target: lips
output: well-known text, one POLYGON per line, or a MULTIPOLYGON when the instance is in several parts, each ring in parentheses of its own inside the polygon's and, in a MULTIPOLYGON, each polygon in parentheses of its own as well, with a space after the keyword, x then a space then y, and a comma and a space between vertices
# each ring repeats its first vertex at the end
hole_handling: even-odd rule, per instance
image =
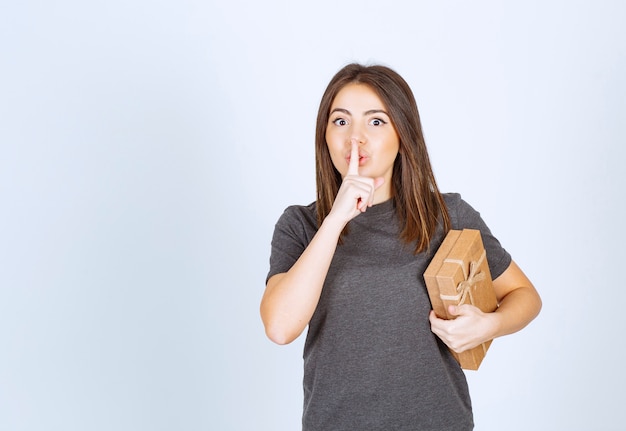
MULTIPOLYGON (((369 157, 367 154, 359 152, 359 166, 360 166, 367 162, 368 159, 369 161, 369 157)), ((348 154, 346 158, 348 164, 350 163, 351 159, 351 154, 348 154)))

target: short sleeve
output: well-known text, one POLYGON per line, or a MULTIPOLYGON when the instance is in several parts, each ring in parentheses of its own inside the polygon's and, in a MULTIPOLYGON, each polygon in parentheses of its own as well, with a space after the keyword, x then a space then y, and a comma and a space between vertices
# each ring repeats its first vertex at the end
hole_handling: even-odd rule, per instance
POLYGON ((451 217, 452 229, 476 229, 480 231, 483 244, 485 248, 490 271, 493 279, 495 279, 503 273, 509 266, 512 259, 510 255, 502 246, 499 241, 492 233, 480 215, 481 214, 469 204, 462 199, 460 194, 455 193, 443 194, 451 217))
POLYGON ((271 243, 270 266, 266 281, 272 276, 281 273, 287 272, 293 265, 304 251, 317 231, 316 213, 315 204, 311 204, 308 206, 291 206, 286 209, 275 224, 274 231, 271 243))

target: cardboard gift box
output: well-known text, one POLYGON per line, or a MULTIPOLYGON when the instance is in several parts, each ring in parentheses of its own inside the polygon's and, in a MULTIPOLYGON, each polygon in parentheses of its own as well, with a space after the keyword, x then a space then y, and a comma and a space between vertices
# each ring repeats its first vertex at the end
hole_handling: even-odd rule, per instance
MULTIPOLYGON (((485 251, 479 230, 465 229, 461 230, 450 230, 424 273, 424 278, 433 309, 438 317, 446 319, 456 318, 448 313, 448 305, 459 305, 467 303, 474 305, 484 312, 494 312, 497 307, 497 300, 493 286, 485 251)), ((477 370, 491 344, 490 340, 474 348, 461 353, 451 352, 463 369, 477 370)))

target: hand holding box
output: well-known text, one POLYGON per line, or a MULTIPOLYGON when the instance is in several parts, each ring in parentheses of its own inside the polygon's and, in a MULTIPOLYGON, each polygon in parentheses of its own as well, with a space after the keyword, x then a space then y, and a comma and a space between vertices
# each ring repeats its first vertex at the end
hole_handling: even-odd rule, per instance
MULTIPOLYGON (((479 231, 470 229, 461 230, 450 230, 431 262, 424 273, 424 278, 433 309, 438 317, 445 319, 452 319, 456 316, 449 315, 448 306, 469 303, 477 307, 484 312, 494 312, 497 307, 497 300, 493 287, 485 251, 479 231)), ((463 369, 477 370, 491 343, 491 339, 472 349, 459 353, 451 351, 463 369)))

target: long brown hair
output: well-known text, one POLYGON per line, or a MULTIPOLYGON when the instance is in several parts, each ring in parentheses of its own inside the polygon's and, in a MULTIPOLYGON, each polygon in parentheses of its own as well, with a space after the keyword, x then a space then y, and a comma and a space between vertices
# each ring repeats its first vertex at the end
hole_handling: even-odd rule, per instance
POLYGON ((328 124, 331 106, 337 93, 347 84, 356 83, 368 85, 378 96, 385 106, 400 141, 399 153, 394 163, 391 188, 396 213, 403 227, 400 236, 402 240, 408 243, 416 241, 415 254, 427 249, 440 223, 445 233, 450 229, 450 218, 442 196, 438 189, 430 162, 423 134, 417 105, 413 94, 408 84, 397 72, 385 66, 379 65, 366 66, 358 64, 349 64, 341 69, 331 80, 322 97, 318 111, 315 142, 316 154, 317 210, 318 224, 321 224, 330 211, 342 181, 341 175, 333 165, 325 137, 328 124))

